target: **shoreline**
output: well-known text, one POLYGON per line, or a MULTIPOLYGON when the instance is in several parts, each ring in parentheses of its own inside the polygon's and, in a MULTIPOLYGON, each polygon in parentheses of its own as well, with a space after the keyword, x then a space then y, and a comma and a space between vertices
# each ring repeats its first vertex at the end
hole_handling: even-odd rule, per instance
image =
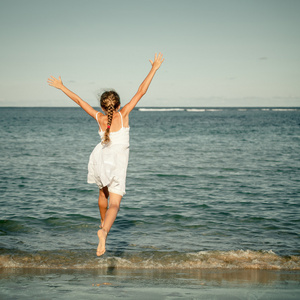
POLYGON ((220 270, 216 269, 204 270, 161 270, 141 269, 137 270, 110 268, 106 270, 65 270, 29 269, 1 269, 0 278, 1 285, 0 292, 1 299, 14 299, 18 298, 27 299, 38 298, 49 299, 53 297, 67 299, 94 299, 95 295, 101 294, 101 299, 108 299, 112 297, 121 297, 125 299, 161 299, 168 298, 185 299, 189 298, 206 299, 248 299, 252 297, 267 299, 298 299, 300 292, 300 271, 256 270, 220 270))
POLYGON ((212 269, 141 269, 119 268, 110 267, 99 269, 72 269, 28 268, 0 268, 0 280, 7 276, 25 276, 29 275, 34 276, 42 276, 48 274, 88 274, 93 277, 112 275, 118 277, 130 277, 153 278, 164 278, 171 281, 185 278, 187 279, 204 280, 210 282, 214 281, 218 282, 222 280, 228 282, 241 282, 255 284, 268 284, 281 281, 297 280, 300 285, 300 270, 272 270, 250 269, 222 269, 218 268, 212 269))

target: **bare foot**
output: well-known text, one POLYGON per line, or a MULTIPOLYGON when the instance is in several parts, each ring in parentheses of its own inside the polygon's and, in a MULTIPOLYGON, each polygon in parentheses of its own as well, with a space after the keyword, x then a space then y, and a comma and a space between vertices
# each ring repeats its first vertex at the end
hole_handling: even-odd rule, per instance
POLYGON ((99 239, 99 242, 97 250, 97 256, 100 256, 104 254, 106 250, 105 249, 105 245, 106 241, 107 233, 104 229, 100 229, 97 234, 99 239))

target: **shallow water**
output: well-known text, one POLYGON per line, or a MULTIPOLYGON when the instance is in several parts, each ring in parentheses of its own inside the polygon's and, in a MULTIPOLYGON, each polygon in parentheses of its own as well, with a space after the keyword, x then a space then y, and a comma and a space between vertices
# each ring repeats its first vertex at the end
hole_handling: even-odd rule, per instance
POLYGON ((80 271, 68 270, 7 269, 0 276, 2 287, 0 291, 0 299, 110 299, 114 298, 131 299, 225 299, 268 299, 273 300, 278 299, 295 300, 299 299, 299 282, 300 276, 299 272, 283 271, 247 270, 182 270, 178 271, 137 269, 131 270, 123 269, 119 270, 111 268, 107 270, 84 270, 80 271))
POLYGON ((77 108, 0 108, 0 143, 1 155, 0 190, 1 194, 0 243, 0 266, 10 268, 49 268, 74 269, 95 268, 167 269, 182 268, 262 269, 291 270, 300 269, 300 221, 299 217, 300 147, 300 109, 258 109, 168 110, 158 111, 146 109, 133 111, 130 122, 131 130, 130 158, 127 181, 127 193, 122 200, 120 212, 108 238, 107 252, 102 259, 95 257, 99 219, 97 187, 86 183, 88 157, 99 140, 96 121, 77 108))

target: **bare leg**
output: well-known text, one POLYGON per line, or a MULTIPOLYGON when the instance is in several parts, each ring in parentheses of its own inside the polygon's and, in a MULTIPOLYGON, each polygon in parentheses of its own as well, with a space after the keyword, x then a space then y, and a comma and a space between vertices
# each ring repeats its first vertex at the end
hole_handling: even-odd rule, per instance
POLYGON ((102 228, 104 221, 106 213, 108 206, 108 200, 109 194, 108 189, 109 188, 105 187, 101 189, 100 188, 99 193, 98 204, 100 213, 101 223, 101 228, 102 228))
POLYGON ((104 221, 103 228, 108 234, 116 218, 118 212, 120 208, 120 205, 122 197, 121 195, 112 193, 109 193, 109 207, 106 213, 104 221))
POLYGON ((109 193, 109 208, 107 209, 104 221, 102 228, 98 232, 99 244, 97 250, 97 256, 102 256, 105 252, 106 237, 112 226, 115 220, 120 207, 120 203, 122 198, 122 196, 117 194, 111 193, 109 193))

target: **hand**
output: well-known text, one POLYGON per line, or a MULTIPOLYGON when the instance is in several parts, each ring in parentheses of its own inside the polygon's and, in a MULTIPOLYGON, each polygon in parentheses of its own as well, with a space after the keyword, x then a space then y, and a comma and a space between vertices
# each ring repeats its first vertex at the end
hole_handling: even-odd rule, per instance
POLYGON ((152 68, 155 68, 153 69, 158 70, 164 60, 163 57, 163 56, 160 52, 157 56, 156 52, 155 55, 154 61, 150 60, 149 60, 152 66, 152 68))
POLYGON ((58 79, 57 79, 54 77, 52 75, 50 79, 49 77, 47 83, 48 81, 49 85, 54 87, 58 89, 60 89, 64 86, 63 85, 60 75, 58 79))

